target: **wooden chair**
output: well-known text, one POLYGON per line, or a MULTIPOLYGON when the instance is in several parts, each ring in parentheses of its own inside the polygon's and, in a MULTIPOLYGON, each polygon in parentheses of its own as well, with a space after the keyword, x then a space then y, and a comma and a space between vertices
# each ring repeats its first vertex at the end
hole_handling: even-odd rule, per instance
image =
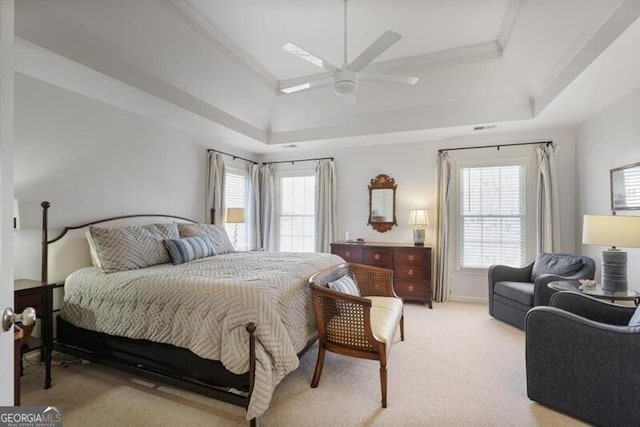
POLYGON ((343 263, 316 274, 310 278, 312 297, 319 337, 319 349, 316 367, 311 387, 317 387, 322 373, 326 351, 349 356, 380 361, 381 401, 382 407, 387 408, 387 360, 398 323, 400 326, 401 340, 404 341, 404 321, 402 300, 395 294, 393 287, 393 270, 351 263, 343 263), (360 290, 362 297, 346 294, 329 289, 327 284, 346 275, 351 276, 356 282, 360 290))

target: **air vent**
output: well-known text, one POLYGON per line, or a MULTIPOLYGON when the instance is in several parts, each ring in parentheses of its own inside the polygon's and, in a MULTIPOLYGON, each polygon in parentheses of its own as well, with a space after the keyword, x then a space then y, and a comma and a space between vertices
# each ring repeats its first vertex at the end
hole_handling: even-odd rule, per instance
POLYGON ((487 130, 496 128, 497 125, 493 124, 495 125, 485 125, 475 126, 473 129, 474 131, 487 130))

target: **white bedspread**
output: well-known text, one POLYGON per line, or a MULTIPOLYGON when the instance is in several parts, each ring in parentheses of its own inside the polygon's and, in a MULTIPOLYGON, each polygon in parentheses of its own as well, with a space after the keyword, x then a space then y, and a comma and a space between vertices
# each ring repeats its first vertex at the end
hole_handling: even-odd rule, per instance
POLYGON ((307 279, 314 273, 344 261, 340 257, 330 254, 308 253, 240 252, 207 258, 180 265, 163 264, 142 269, 107 274, 95 267, 82 268, 67 277, 61 314, 63 318, 76 326, 108 334, 172 344, 176 346, 189 349, 200 357, 221 361, 228 370, 237 374, 248 373, 248 334, 245 329, 247 322, 257 322, 256 381, 247 414, 248 418, 257 417, 267 409, 274 389, 284 376, 298 367, 298 354, 315 333, 315 324, 307 279))

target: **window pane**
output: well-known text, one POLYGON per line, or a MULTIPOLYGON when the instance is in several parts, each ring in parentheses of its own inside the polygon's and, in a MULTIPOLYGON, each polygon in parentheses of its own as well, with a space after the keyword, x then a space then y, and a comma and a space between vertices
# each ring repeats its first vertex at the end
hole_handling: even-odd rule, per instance
POLYGON ((309 176, 280 177, 280 226, 279 251, 313 252, 315 248, 315 176, 309 176))
POLYGON ((474 167, 462 168, 460 172, 461 216, 461 240, 460 263, 463 268, 484 268, 497 263, 517 266, 523 264, 525 249, 524 181, 524 165, 505 165, 503 166, 474 167))
MULTIPOLYGON (((246 210, 247 206, 247 187, 248 183, 247 176, 239 173, 230 172, 226 172, 225 177, 225 202, 226 208, 245 208, 245 219, 247 214, 246 210)), ((248 250, 248 245, 247 223, 243 223, 233 224, 225 222, 224 227, 230 239, 237 250, 248 250)))

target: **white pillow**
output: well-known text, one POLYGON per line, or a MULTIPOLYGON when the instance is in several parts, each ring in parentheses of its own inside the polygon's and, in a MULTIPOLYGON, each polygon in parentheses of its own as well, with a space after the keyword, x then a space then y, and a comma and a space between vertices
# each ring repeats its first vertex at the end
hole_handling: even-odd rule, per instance
POLYGON ((102 268, 96 246, 92 236, 90 230, 87 230, 85 234, 85 235, 87 239, 90 251, 90 255, 91 261, 93 266, 100 268, 102 268))

